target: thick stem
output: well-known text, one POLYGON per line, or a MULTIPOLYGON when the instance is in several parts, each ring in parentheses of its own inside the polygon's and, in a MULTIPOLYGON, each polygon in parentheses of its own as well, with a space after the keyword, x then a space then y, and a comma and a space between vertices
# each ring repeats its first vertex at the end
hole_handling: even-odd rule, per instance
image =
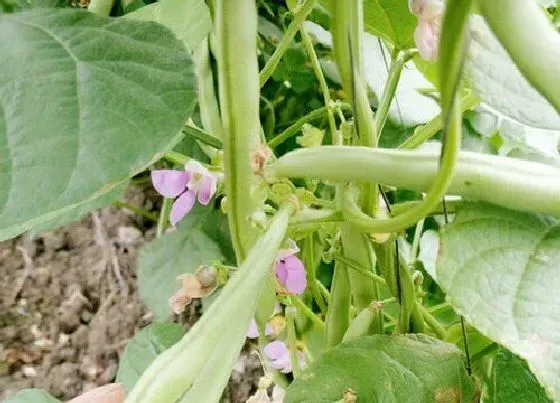
MULTIPOLYGON (((345 91, 351 96, 354 113, 354 124, 361 145, 369 147, 377 147, 378 137, 373 119, 373 113, 370 107, 363 75, 362 50, 363 20, 363 8, 362 1, 354 0, 343 1, 331 0, 330 7, 332 19, 331 28, 333 39, 333 53, 339 69, 345 91)), ((360 202, 363 213, 374 215, 377 207, 377 185, 365 183, 361 187, 360 202)))
POLYGON ((257 57, 257 14, 254 0, 217 0, 216 5, 216 28, 219 77, 220 101, 224 134, 224 164, 226 191, 228 199, 228 219, 233 245, 239 262, 243 261, 254 241, 257 231, 252 228, 249 219, 259 206, 251 199, 252 188, 255 178, 250 165, 250 154, 260 140, 258 68, 257 57))

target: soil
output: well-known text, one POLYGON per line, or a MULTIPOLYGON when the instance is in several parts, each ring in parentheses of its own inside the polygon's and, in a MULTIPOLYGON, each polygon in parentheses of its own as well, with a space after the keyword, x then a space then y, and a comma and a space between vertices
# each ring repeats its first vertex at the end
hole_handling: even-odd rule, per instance
MULTIPOLYGON (((117 372, 119 359, 128 341, 139 329, 151 323, 152 317, 140 299, 136 284, 136 261, 139 248, 154 237, 155 230, 152 223, 126 210, 111 207, 89 214, 80 221, 51 232, 40 233, 33 240, 27 235, 0 243, 0 400, 24 388, 42 388, 61 400, 68 400, 86 391, 113 381, 117 372)), ((249 346, 245 346, 222 398, 222 402, 245 402, 254 391, 262 371, 259 361, 249 346)), ((131 186, 124 195, 128 203, 154 211, 154 196, 141 187, 131 186)), ((199 315, 198 304, 193 304, 182 320, 186 327, 195 322, 199 315)))

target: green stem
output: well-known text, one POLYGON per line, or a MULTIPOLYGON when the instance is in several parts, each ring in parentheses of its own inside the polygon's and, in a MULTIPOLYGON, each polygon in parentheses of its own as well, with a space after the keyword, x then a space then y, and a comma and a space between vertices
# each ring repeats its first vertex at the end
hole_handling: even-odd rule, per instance
MULTIPOLYGON (((416 205, 420 204, 422 201, 408 201, 406 202, 398 203, 391 206, 391 215, 398 215, 416 205)), ((448 214, 454 214, 457 209, 465 202, 459 199, 449 200, 446 196, 446 210, 448 214)), ((443 214, 444 212, 443 203, 438 203, 434 209, 430 214, 432 215, 443 214)), ((458 169, 459 172, 459 166, 458 169)))
POLYGON ((88 7, 88 11, 103 17, 109 16, 114 4, 114 0, 90 0, 88 7))
MULTIPOLYGON (((370 107, 365 83, 363 79, 362 42, 363 28, 363 5, 361 1, 346 1, 330 0, 331 28, 333 40, 333 49, 334 57, 340 72, 344 89, 350 96, 354 113, 354 126, 361 145, 369 147, 377 147, 379 134, 376 129, 373 119, 373 113, 370 107)), ((363 213, 374 215, 377 207, 377 185, 372 183, 365 183, 361 184, 360 203, 363 213)))
POLYGON ((166 152, 163 157, 165 159, 169 161, 178 165, 185 165, 190 159, 190 158, 180 153, 172 151, 168 152, 166 152))
POLYGON ((452 309, 452 307, 448 302, 444 302, 439 304, 431 306, 426 308, 427 312, 434 314, 443 311, 447 310, 452 309))
POLYGON ((300 378, 300 370, 298 357, 297 350, 297 344, 295 324, 295 317, 296 311, 293 306, 287 306, 285 312, 286 317, 287 333, 287 338, 288 346, 290 354, 290 359, 292 366, 292 373, 295 379, 300 378))
POLYGON ((112 203, 115 207, 126 209, 138 215, 146 218, 152 221, 157 222, 159 217, 155 214, 147 210, 133 205, 129 203, 118 201, 116 201, 112 203))
POLYGON ((323 210, 305 209, 295 215, 290 223, 290 229, 294 231, 305 231, 310 230, 312 231, 320 228, 322 224, 332 222, 343 222, 343 217, 341 211, 331 210, 323 210))
POLYGON ((291 299, 293 303, 305 317, 309 319, 318 329, 323 330, 325 326, 324 322, 319 318, 313 312, 299 297, 295 297, 291 299))
POLYGON ((358 273, 363 276, 373 280, 381 284, 387 284, 384 278, 375 274, 371 272, 371 270, 366 267, 359 262, 356 261, 351 258, 342 255, 337 253, 332 256, 337 261, 339 261, 358 273))
POLYGON ((537 2, 522 0, 498 0, 488 1, 478 0, 478 6, 493 32, 500 41, 525 78, 560 112, 560 63, 560 36, 551 22, 537 2))
POLYGON ((223 142, 219 138, 215 137, 209 133, 193 125, 188 124, 183 127, 183 133, 187 136, 191 136, 196 139, 205 144, 218 149, 223 149, 223 142))
MULTIPOLYGON (((297 134, 304 124, 308 123, 314 120, 322 117, 328 115, 330 107, 325 106, 312 111, 306 115, 300 118, 294 123, 269 141, 268 142, 268 146, 272 148, 276 147, 288 139, 297 134)), ((351 110, 351 107, 347 104, 343 103, 339 106, 343 110, 351 110)))
POLYGON ((350 286, 347 268, 340 261, 335 261, 334 270, 329 301, 329 307, 325 321, 325 346, 327 349, 335 346, 341 342, 348 327, 350 322, 350 315, 351 301, 350 286))
POLYGON ((377 110, 375 116, 375 133, 380 136, 386 122, 391 103, 395 95, 398 83, 404 66, 414 55, 417 51, 408 51, 396 54, 392 61, 389 71, 388 78, 377 110))
POLYGON ((238 262, 243 262, 256 237, 256 229, 252 228, 249 219, 258 208, 257 203, 251 199, 252 185, 256 179, 250 165, 251 153, 260 141, 258 68, 257 57, 257 14, 254 0, 218 0, 216 4, 216 29, 219 78, 220 100, 224 133, 224 167, 226 191, 228 199, 228 218, 231 235, 238 262))
MULTIPOLYGON (((416 148, 435 135, 440 130, 443 128, 443 118, 441 114, 439 114, 424 125, 417 127, 414 132, 413 135, 406 139, 403 143, 398 146, 399 149, 412 149, 416 148)), ((461 98, 459 108, 461 114, 468 110, 474 109, 480 102, 479 98, 471 92, 461 98)))
POLYGON ((425 219, 423 218, 417 222, 414 235, 412 246, 410 252, 409 260, 412 262, 415 261, 418 255, 420 239, 421 237, 424 225, 425 219))
POLYGON ((320 256, 317 260, 316 254, 314 236, 312 232, 304 240, 302 255, 306 272, 307 284, 313 298, 316 302, 323 314, 326 314, 327 308, 317 284, 316 271, 317 264, 320 264, 320 256))
POLYGON ((342 137, 337 129, 333 111, 331 107, 331 103, 330 92, 328 87, 320 65, 311 40, 305 29, 301 29, 300 32, 303 44, 310 59, 313 70, 318 80, 324 103, 327 111, 327 115, 329 126, 331 133, 332 143, 335 145, 342 145, 343 143, 342 137))
POLYGON ((167 226, 170 211, 173 203, 173 199, 167 198, 163 198, 163 200, 158 219, 156 231, 156 237, 159 238, 163 235, 167 226))
POLYGON ((422 312, 424 320, 429 327, 433 330, 437 337, 441 340, 445 340, 446 336, 446 331, 442 325, 438 322, 436 318, 432 316, 432 315, 426 308, 422 306, 422 312))
POLYGON ((277 48, 262 70, 259 75, 259 84, 261 88, 266 82, 272 75, 282 57, 290 45, 294 37, 313 8, 316 0, 306 0, 301 6, 295 15, 293 20, 290 24, 277 48))
MULTIPOLYGON (((217 141, 224 138, 222 124, 220 115, 220 111, 216 97, 216 92, 214 84, 214 75, 211 67, 208 37, 206 37, 199 46, 197 50, 193 53, 193 57, 198 87, 198 97, 201 121, 204 128, 211 133, 204 137, 206 139, 211 138, 217 145, 208 144, 216 148, 222 149, 222 144, 218 145, 217 141)), ((197 139, 204 141, 202 137, 197 139)))

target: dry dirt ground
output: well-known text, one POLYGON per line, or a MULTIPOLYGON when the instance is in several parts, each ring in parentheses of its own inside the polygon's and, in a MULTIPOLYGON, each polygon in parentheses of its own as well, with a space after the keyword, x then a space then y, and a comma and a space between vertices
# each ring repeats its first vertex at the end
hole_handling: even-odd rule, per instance
MULTIPOLYGON (((90 214, 80 221, 51 232, 40 233, 32 240, 27 234, 12 241, 0 242, 0 400, 23 388, 43 388, 59 399, 66 400, 94 387, 113 381, 117 371, 119 357, 128 341, 138 330, 151 322, 152 318, 139 297, 136 285, 136 261, 139 248, 154 237, 153 224, 125 210, 110 207, 98 212, 90 214)), ((246 345, 222 399, 223 402, 244 402, 253 391, 261 373, 260 364, 248 345, 246 345)), ((145 189, 130 186, 125 196, 127 202, 154 211, 154 197, 145 189)), ((187 328, 198 318, 198 304, 194 304, 187 315, 181 319, 187 328)))

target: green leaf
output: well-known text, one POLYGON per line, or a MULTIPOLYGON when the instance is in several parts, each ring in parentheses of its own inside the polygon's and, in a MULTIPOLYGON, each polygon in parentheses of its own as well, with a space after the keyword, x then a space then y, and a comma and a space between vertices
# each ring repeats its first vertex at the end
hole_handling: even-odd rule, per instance
POLYGON ((171 312, 168 302, 169 297, 179 290, 181 283, 176 279, 180 275, 186 273, 194 273, 200 265, 207 265, 216 260, 223 260, 225 255, 216 239, 216 221, 211 219, 213 215, 221 214, 210 207, 196 206, 177 226, 176 231, 161 238, 155 240, 143 247, 140 252, 138 264, 138 282, 140 294, 144 302, 158 321, 164 321, 170 316, 171 312))
POLYGON ((547 129, 560 129, 560 116, 553 106, 529 84, 481 17, 473 15, 470 26, 472 40, 470 44, 466 67, 469 78, 470 84, 487 108, 492 112, 500 117, 504 117, 525 126, 547 129))
POLYGON ((61 401, 53 397, 45 391, 40 389, 27 389, 19 391, 19 392, 3 401, 3 403, 59 403, 61 401))
POLYGON ((380 335, 366 336, 356 340, 342 344, 328 351, 305 372, 300 379, 296 379, 288 388, 285 403, 306 402, 340 402, 345 392, 351 389, 357 396, 358 401, 377 402, 426 402, 471 401, 473 394, 473 386, 466 373, 461 352, 453 345, 420 334, 418 335, 380 335))
POLYGON ((128 185, 128 180, 100 196, 88 202, 81 204, 77 207, 65 213, 60 215, 53 219, 42 223, 32 228, 29 232, 30 237, 33 238, 41 232, 46 231, 50 231, 78 220, 90 212, 101 209, 109 205, 114 201, 118 200, 128 185))
POLYGON ((157 356, 169 348, 180 340, 184 334, 184 330, 182 326, 178 324, 168 323, 158 323, 149 325, 136 334, 133 339, 129 341, 120 359, 116 380, 124 386, 127 391, 131 390, 134 385, 141 375, 157 356))
POLYGON ((410 12, 408 6, 408 2, 403 0, 364 0, 364 27, 366 31, 374 35, 379 36, 391 43, 400 49, 405 49, 414 47, 413 35, 416 25, 416 19, 410 12))
POLYGON ((212 28, 212 22, 209 9, 203 0, 162 0, 148 5, 126 15, 125 17, 140 20, 157 22, 169 28, 175 35, 179 39, 184 42, 188 49, 194 50, 210 32, 212 28))
POLYGON ((541 216, 512 211, 489 205, 471 203, 459 208, 454 222, 441 230, 437 275, 438 284, 447 294, 447 299, 459 314, 486 336, 501 344, 528 361, 529 366, 545 387, 552 398, 560 399, 560 361, 549 358, 560 354, 560 296, 556 291, 560 285, 560 226, 557 221, 541 216))
POLYGON ((502 350, 497 354, 492 367, 492 390, 491 403, 545 403, 550 402, 544 391, 528 368, 525 362, 507 350, 502 350))
POLYGON ((0 240, 7 239, 110 191, 131 176, 143 170, 181 139, 180 129, 192 111, 195 100, 195 82, 191 60, 181 44, 164 28, 156 24, 119 19, 103 18, 83 10, 41 10, 0 16, 0 64, 2 68, 0 79, 0 240))

